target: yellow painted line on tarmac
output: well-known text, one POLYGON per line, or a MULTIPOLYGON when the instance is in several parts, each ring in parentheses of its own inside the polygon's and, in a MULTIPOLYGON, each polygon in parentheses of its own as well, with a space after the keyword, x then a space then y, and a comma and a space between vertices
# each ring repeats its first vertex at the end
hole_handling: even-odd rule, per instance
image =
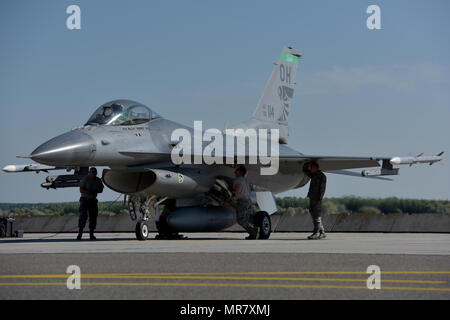
MULTIPOLYGON (((247 277, 225 276, 197 276, 159 275, 138 275, 140 276, 132 275, 122 275, 100 274, 87 274, 85 275, 81 275, 81 279, 170 279, 175 280, 184 279, 207 280, 252 280, 275 281, 314 281, 321 282, 319 281, 334 282, 366 282, 368 279, 330 278, 299 278, 277 277, 247 277)), ((27 276, 23 275, 11 276, 0 276, 0 278, 5 279, 51 279, 66 278, 70 275, 66 274, 64 275, 33 275, 27 276)), ((426 280, 413 280, 381 279, 381 283, 395 283, 418 284, 446 284, 446 281, 426 280)))
MULTIPOLYGON (((329 289, 349 289, 368 290, 368 288, 364 286, 359 286, 317 285, 301 285, 279 284, 252 284, 240 283, 236 284, 222 283, 139 283, 131 282, 133 283, 117 282, 107 282, 101 283, 84 283, 80 286, 148 286, 175 287, 250 287, 259 288, 263 287, 270 288, 306 288, 329 289)), ((409 291, 427 291, 446 292, 450 292, 450 288, 438 288, 404 287, 387 287, 383 286, 380 290, 374 290, 377 291, 386 290, 409 291)), ((0 286, 66 286, 66 283, 0 283, 0 286)))
MULTIPOLYGON (((98 278, 125 279, 186 279, 209 280, 253 280, 276 281, 317 281, 340 282, 366 282, 368 279, 359 279, 337 278, 298 278, 276 277, 252 277, 220 276, 219 277, 215 276, 155 276, 157 275, 149 276, 132 276, 126 275, 128 276, 82 276, 82 278, 89 278, 93 279, 98 278)), ((446 281, 410 280, 399 280, 381 279, 381 282, 392 283, 405 283, 428 284, 446 284, 446 281)))
MULTIPOLYGON (((164 273, 157 272, 151 273, 109 273, 87 274, 83 274, 82 277, 109 276, 135 276, 133 277, 142 276, 199 276, 203 275, 207 276, 220 275, 315 275, 319 274, 330 275, 341 274, 370 275, 366 272, 356 271, 300 271, 296 272, 218 272, 176 273, 178 272, 164 273)), ((36 274, 34 275, 0 275, 0 279, 3 278, 64 278, 68 276, 68 274, 36 274)), ((391 274, 450 274, 450 271, 382 271, 380 275, 391 274)))
MULTIPOLYGON (((362 271, 300 271, 298 272, 221 272, 213 273, 215 272, 197 273, 110 273, 110 275, 132 275, 136 276, 155 275, 262 275, 266 274, 271 275, 302 275, 329 274, 359 274, 368 275, 369 273, 362 271)), ((450 274, 450 271, 380 271, 381 275, 386 274, 450 274)))

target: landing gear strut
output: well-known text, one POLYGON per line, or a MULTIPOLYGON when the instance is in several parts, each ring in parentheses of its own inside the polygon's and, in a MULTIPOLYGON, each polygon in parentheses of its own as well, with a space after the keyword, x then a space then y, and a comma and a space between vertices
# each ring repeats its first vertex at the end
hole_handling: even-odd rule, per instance
POLYGON ((149 228, 148 223, 150 216, 154 215, 154 220, 157 220, 158 210, 157 201, 156 197, 150 197, 143 200, 138 196, 130 196, 128 204, 130 217, 133 221, 137 221, 135 229, 136 238, 141 241, 147 240, 149 233, 149 228))
POLYGON ((149 221, 151 217, 155 224, 159 234, 154 239, 184 239, 185 237, 181 235, 176 231, 172 230, 167 223, 167 217, 172 211, 176 209, 174 200, 168 200, 165 198, 158 200, 156 196, 142 198, 138 195, 134 195, 129 198, 128 204, 130 217, 132 221, 137 221, 135 229, 136 238, 141 241, 147 240, 149 233, 149 221), (161 215, 159 213, 159 205, 164 203, 165 207, 161 215))

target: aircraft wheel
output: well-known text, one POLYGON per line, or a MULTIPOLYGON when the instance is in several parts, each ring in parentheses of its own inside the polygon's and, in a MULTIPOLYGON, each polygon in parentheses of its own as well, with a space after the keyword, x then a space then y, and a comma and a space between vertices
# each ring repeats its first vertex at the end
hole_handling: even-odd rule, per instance
POLYGON ((136 238, 141 241, 143 241, 147 239, 149 234, 149 229, 147 223, 146 225, 146 221, 139 221, 136 225, 136 238))
POLYGON ((271 220, 270 216, 267 212, 263 211, 259 211, 255 216, 254 221, 255 219, 255 224, 259 229, 259 239, 267 239, 270 237, 271 231, 271 220))

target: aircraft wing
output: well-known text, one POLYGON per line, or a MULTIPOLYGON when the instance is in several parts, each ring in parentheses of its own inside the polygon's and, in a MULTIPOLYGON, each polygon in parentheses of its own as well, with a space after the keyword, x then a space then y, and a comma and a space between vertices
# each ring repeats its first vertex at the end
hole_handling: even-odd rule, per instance
MULTIPOLYGON (((394 168, 390 157, 352 157, 332 156, 310 155, 292 155, 280 156, 280 162, 294 162, 303 163, 311 161, 316 161, 319 165, 320 169, 325 172, 350 176, 355 176, 371 178, 382 176, 398 175, 399 171, 399 168, 394 168), (346 170, 344 169, 357 169, 359 168, 375 168, 377 169, 364 169, 359 173, 346 170)), ((388 180, 390 179, 379 178, 382 180, 388 180)))
MULTIPOLYGON (((421 163, 427 163, 431 165, 443 159, 443 152, 436 155, 423 157, 422 154, 416 157, 366 157, 315 155, 302 154, 289 148, 280 148, 280 153, 278 157, 280 164, 287 163, 297 163, 301 165, 310 161, 316 161, 322 171, 338 174, 353 176, 373 177, 377 176, 398 175, 399 169, 392 166, 397 165, 421 163), (345 171, 347 169, 358 169, 361 168, 378 168, 364 170, 360 173, 345 171)), ((170 166, 174 164, 171 159, 170 153, 150 153, 143 151, 122 151, 121 154, 141 160, 140 164, 128 167, 132 170, 143 170, 151 168, 157 168, 163 165, 170 166)), ((259 163, 257 155, 248 154, 248 148, 243 156, 238 156, 235 151, 233 156, 222 156, 222 164, 229 165, 233 165, 245 163, 259 163)), ((218 159, 214 154, 207 156, 200 154, 185 154, 184 156, 190 159, 190 163, 194 164, 196 159, 202 159, 210 164, 218 159)))
MULTIPOLYGON (((351 157, 331 156, 309 155, 305 155, 298 153, 290 154, 279 154, 279 162, 295 162, 302 163, 310 161, 318 161, 321 170, 325 171, 345 169, 351 169, 375 167, 379 167, 380 165, 379 160, 387 161, 391 158, 381 157, 351 157)), ((156 167, 155 164, 165 163, 171 165, 170 154, 159 154, 135 151, 137 152, 125 152, 123 151, 119 153, 138 159, 145 160, 149 162, 143 161, 142 165, 131 166, 136 169, 146 168, 150 163, 152 167, 156 167), (148 160, 153 160, 158 157, 160 161, 148 161, 148 160)), ((237 154, 233 157, 223 157, 223 164, 239 164, 237 154)), ((245 162, 249 164, 251 158, 257 161, 258 157, 250 155, 244 155, 245 162)), ((188 156, 193 164, 196 155, 192 154, 188 156)), ((202 158, 201 153, 196 157, 202 158)), ((203 156, 204 160, 209 157, 203 156)))
MULTIPOLYGON (((312 155, 306 155, 296 152, 282 153, 279 156, 280 167, 285 163, 299 163, 299 170, 303 170, 300 166, 307 162, 312 161, 318 162, 320 169, 325 172, 363 177, 389 175, 398 175, 398 169, 394 169, 390 162, 391 158, 387 157, 358 157, 336 156, 312 155), (382 166, 382 168, 370 170, 364 170, 359 173, 353 172, 344 172, 345 169, 374 168, 382 166)), ((159 154, 161 161, 152 161, 150 159, 156 155, 144 152, 120 152, 140 159, 146 158, 151 161, 145 161, 138 165, 130 166, 129 169, 136 171, 173 165, 168 154, 159 154)), ((245 157, 245 163, 258 163, 256 156, 245 155, 244 157, 239 157, 235 155, 234 157, 223 157, 222 163, 226 165, 240 164, 245 157)), ((189 155, 192 164, 194 162, 194 155, 189 155)), ((201 158, 203 156, 197 155, 201 158)))
POLYGON ((299 163, 311 161, 316 161, 322 171, 327 171, 347 169, 367 168, 374 167, 379 167, 380 165, 379 161, 389 161, 391 158, 377 157, 350 157, 334 156, 312 155, 294 155, 292 156, 288 155, 286 156, 280 155, 280 162, 299 162, 299 163))

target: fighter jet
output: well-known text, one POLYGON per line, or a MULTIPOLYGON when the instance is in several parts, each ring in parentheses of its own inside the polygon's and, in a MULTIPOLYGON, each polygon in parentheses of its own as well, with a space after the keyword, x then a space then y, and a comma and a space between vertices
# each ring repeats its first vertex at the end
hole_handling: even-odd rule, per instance
MULTIPOLYGON (((215 157, 214 163, 197 153, 203 151, 209 140, 203 141, 200 147, 194 143, 192 148, 186 148, 186 140, 174 139, 174 132, 180 129, 195 136, 203 136, 203 129, 187 127, 161 116, 154 110, 140 103, 129 100, 114 100, 101 105, 84 124, 44 143, 35 149, 28 157, 37 163, 29 165, 8 165, 2 169, 7 172, 16 172, 60 170, 73 171, 73 174, 48 176, 41 187, 52 188, 77 187, 91 166, 107 167, 102 171, 102 180, 107 187, 124 195, 127 200, 131 219, 136 221, 136 238, 144 241, 149 235, 148 221, 154 219, 160 238, 178 237, 179 232, 212 232, 225 229, 236 223, 234 199, 229 190, 233 180, 235 167, 244 161, 248 173, 247 178, 253 191, 253 200, 259 211, 254 216, 255 225, 259 227, 259 239, 268 239, 271 232, 271 216, 277 209, 274 198, 275 194, 305 186, 310 181, 303 171, 304 164, 315 160, 324 172, 371 178, 387 179, 381 176, 398 175, 398 169, 392 166, 399 163, 398 158, 386 157, 358 157, 302 154, 288 146, 289 128, 288 123, 294 91, 297 69, 302 53, 291 47, 284 47, 251 118, 215 135, 223 144, 223 155, 216 150, 209 154, 215 157), (261 144, 276 152, 274 158, 277 162, 276 170, 269 174, 262 174, 262 169, 268 169, 268 162, 254 161, 257 155, 250 145, 250 139, 244 138, 247 132, 257 132, 259 141, 257 153, 262 150, 261 144), (173 154, 180 155, 191 161, 175 162, 173 154), (357 173, 349 169, 374 168, 357 173), (243 136, 240 143, 243 147, 239 153, 239 138, 243 136), (234 134, 230 134, 228 129, 235 129, 234 134), (237 143, 228 144, 231 140, 237 143)), ((438 159, 423 159, 431 163, 438 159)))

